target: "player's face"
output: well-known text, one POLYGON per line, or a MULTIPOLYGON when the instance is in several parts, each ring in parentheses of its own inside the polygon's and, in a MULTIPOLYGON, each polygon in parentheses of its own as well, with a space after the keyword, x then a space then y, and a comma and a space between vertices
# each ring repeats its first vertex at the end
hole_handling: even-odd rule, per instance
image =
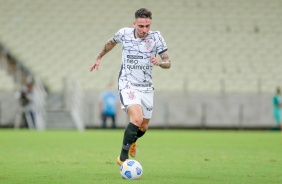
POLYGON ((133 24, 136 29, 136 35, 134 35, 138 38, 143 38, 147 36, 150 29, 150 28, 152 21, 151 19, 147 18, 137 18, 133 23, 133 24))

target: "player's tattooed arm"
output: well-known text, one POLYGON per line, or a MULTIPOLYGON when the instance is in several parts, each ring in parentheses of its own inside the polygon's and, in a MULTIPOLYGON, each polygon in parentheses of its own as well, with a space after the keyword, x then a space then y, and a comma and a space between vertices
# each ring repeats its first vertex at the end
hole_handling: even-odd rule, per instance
POLYGON ((111 38, 111 39, 107 41, 102 50, 98 56, 95 62, 94 61, 94 65, 93 63, 90 68, 90 72, 94 70, 94 69, 98 70, 98 68, 99 68, 102 57, 116 46, 117 43, 115 42, 113 38, 111 38))
POLYGON ((102 59, 103 56, 115 47, 117 43, 115 42, 113 38, 112 38, 108 40, 104 46, 102 50, 98 56, 97 59, 102 59))
POLYGON ((168 52, 166 51, 162 53, 161 52, 160 56, 162 60, 159 62, 159 65, 161 68, 168 69, 171 67, 171 62, 169 58, 168 52))

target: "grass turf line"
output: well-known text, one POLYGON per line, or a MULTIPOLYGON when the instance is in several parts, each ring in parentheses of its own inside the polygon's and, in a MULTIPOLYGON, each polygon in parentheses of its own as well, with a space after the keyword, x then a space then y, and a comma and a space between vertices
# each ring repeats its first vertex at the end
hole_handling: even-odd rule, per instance
MULTIPOLYGON (((135 182, 150 184, 193 183, 201 184, 206 183, 245 183, 249 184, 268 183, 282 183, 281 167, 282 163, 282 133, 273 131, 215 131, 193 130, 150 130, 138 141, 139 151, 136 159, 142 164, 144 171, 141 180, 135 182)), ((123 130, 89 130, 84 132, 68 131, 48 131, 40 132, 25 130, 0 130, 0 183, 27 183, 31 184, 46 183, 51 184, 73 183, 77 184, 92 183, 105 184, 130 182, 121 179, 118 166, 115 161, 120 152, 123 130)))

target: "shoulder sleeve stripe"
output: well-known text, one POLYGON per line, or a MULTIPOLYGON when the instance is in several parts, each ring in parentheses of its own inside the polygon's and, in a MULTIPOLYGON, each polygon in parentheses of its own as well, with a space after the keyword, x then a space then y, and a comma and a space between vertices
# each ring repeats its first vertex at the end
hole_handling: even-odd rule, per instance
POLYGON ((169 49, 166 49, 162 51, 157 54, 161 54, 168 50, 169 49))
POLYGON ((117 43, 117 42, 113 36, 112 40, 117 43))

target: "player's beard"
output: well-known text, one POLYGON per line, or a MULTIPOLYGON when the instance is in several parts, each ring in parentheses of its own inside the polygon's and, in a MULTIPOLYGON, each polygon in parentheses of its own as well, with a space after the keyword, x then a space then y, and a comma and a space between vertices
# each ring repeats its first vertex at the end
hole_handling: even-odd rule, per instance
POLYGON ((137 32, 139 38, 145 38, 148 34, 149 33, 141 32, 137 32))

